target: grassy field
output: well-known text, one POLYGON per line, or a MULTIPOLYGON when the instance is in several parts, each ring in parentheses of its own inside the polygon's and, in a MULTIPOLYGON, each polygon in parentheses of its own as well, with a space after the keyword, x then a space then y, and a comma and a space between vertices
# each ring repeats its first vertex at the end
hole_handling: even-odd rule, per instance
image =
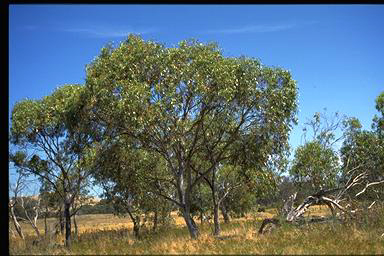
MULTIPOLYGON (((199 225, 200 231, 199 239, 191 240, 182 218, 173 213, 175 221, 174 225, 159 228, 156 232, 151 231, 149 227, 142 230, 142 237, 139 241, 132 236, 132 224, 128 218, 120 218, 107 214, 78 216, 77 220, 79 227, 79 240, 73 243, 69 251, 62 246, 53 247, 43 243, 34 247, 31 240, 35 239, 32 228, 27 226, 23 227, 27 236, 25 241, 14 237, 10 237, 10 254, 72 254, 76 255, 83 254, 202 254, 384 254, 384 237, 380 237, 384 231, 383 220, 368 227, 356 225, 349 225, 334 223, 304 225, 299 227, 285 225, 269 234, 261 235, 257 233, 261 220, 266 217, 272 217, 276 212, 271 209, 263 213, 257 213, 238 219, 232 219, 231 223, 221 225, 222 229, 220 239, 212 236, 212 224, 199 225)), ((314 207, 309 214, 318 216, 328 214, 328 210, 320 207, 314 207)), ((55 242, 63 244, 63 237, 59 236, 55 242)), ((39 225, 43 230, 43 224, 40 220, 39 225)))

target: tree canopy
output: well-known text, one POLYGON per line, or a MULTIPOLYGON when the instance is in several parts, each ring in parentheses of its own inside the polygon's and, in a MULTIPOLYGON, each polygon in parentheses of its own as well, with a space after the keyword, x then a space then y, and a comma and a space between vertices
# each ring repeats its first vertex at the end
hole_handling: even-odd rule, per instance
POLYGON ((297 109, 297 87, 289 72, 282 69, 263 66, 258 60, 245 57, 236 58, 224 57, 217 45, 212 43, 203 44, 195 40, 182 41, 176 48, 167 48, 161 44, 144 40, 137 36, 131 35, 116 48, 109 46, 103 48, 100 54, 87 68, 86 85, 90 122, 97 123, 97 129, 113 140, 128 136, 140 148, 159 155, 163 158, 172 177, 172 184, 177 192, 177 197, 173 198, 169 195, 162 195, 171 200, 181 208, 192 237, 197 237, 197 229, 190 216, 191 190, 216 168, 227 161, 249 168, 254 167, 261 169, 270 160, 276 159, 285 153, 288 146, 288 136, 294 122, 297 109), (246 155, 239 158, 239 151, 246 155))

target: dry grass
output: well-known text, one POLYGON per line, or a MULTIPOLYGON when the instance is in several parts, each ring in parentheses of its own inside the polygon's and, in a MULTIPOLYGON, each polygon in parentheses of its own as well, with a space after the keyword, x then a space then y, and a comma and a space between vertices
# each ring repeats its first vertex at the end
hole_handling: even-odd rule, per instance
MULTIPOLYGON (((238 219, 234 219, 228 224, 222 224, 222 232, 219 240, 212 236, 212 224, 199 225, 200 235, 198 239, 191 240, 182 218, 172 213, 176 224, 172 226, 161 227, 156 233, 144 228, 142 239, 138 240, 132 236, 132 225, 129 218, 119 218, 112 215, 84 215, 77 218, 80 229, 79 242, 74 242, 70 251, 62 247, 53 248, 46 245, 32 246, 32 236, 28 236, 25 242, 15 238, 11 238, 10 254, 73 254, 77 255, 82 254, 169 254, 384 254, 384 237, 379 237, 384 231, 384 226, 377 225, 368 229, 350 225, 349 226, 336 223, 319 224, 297 227, 288 226, 284 225, 270 234, 264 235, 257 234, 261 218, 272 217, 275 211, 270 209, 264 213, 257 213, 238 219)), ((321 207, 314 207, 309 214, 319 216, 327 214, 328 209, 321 207)))

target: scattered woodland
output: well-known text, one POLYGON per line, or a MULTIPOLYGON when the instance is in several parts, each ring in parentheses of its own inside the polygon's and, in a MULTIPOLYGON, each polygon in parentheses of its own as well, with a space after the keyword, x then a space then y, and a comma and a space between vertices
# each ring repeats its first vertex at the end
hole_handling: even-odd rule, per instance
POLYGON ((384 254, 384 132, 384 91, 377 96, 375 103, 377 114, 373 116, 371 129, 364 130, 358 118, 337 113, 317 112, 307 119, 302 134, 302 143, 293 151, 289 144, 289 134, 297 123, 298 101, 298 87, 290 72, 281 68, 263 66, 259 60, 247 57, 225 57, 216 43, 203 44, 196 40, 181 41, 177 47, 168 48, 158 42, 146 41, 135 35, 131 35, 117 46, 109 45, 102 48, 99 56, 86 66, 85 84, 59 86, 52 94, 36 100, 24 99, 14 105, 11 118, 9 162, 16 170, 16 177, 9 187, 9 254, 16 254, 191 254, 195 253, 244 254, 384 254), (24 194, 33 179, 40 189, 35 197, 24 194), (95 185, 102 191, 98 201, 89 193, 95 185))

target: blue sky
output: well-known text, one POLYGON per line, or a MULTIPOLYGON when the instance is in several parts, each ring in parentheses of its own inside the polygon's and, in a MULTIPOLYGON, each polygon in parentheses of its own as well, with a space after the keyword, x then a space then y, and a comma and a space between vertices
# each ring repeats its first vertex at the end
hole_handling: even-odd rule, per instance
POLYGON ((37 5, 9 5, 9 117, 15 102, 27 98, 38 99, 53 92, 55 88, 64 84, 84 83, 85 75, 85 65, 90 63, 99 53, 101 48, 108 42, 119 43, 130 33, 141 34, 144 39, 158 41, 170 47, 184 39, 195 38, 203 42, 216 41, 222 49, 225 56, 237 56, 244 55, 260 59, 263 64, 271 66, 278 66, 289 70, 299 85, 299 125, 292 131, 290 142, 294 148, 300 143, 302 124, 315 113, 326 107, 329 114, 338 111, 342 114, 359 118, 365 129, 370 129, 372 117, 376 113, 374 100, 384 89, 384 5, 378 5, 37 5))

